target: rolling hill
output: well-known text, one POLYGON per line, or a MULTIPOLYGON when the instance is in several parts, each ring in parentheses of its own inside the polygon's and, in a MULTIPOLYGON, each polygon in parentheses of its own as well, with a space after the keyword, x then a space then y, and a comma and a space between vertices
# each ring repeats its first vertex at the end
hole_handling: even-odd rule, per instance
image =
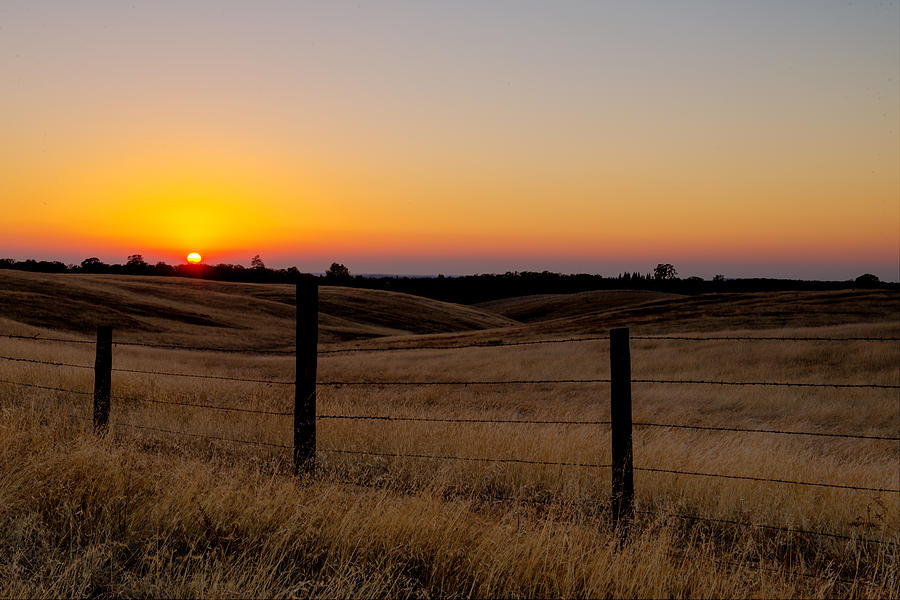
POLYGON ((534 333, 602 333, 611 328, 628 326, 645 333, 716 331, 819 327, 856 323, 885 323, 896 325, 900 322, 900 293, 887 290, 844 290, 838 291, 727 293, 664 298, 627 306, 596 310, 586 309, 580 314, 539 321, 531 326, 534 333))
MULTIPOLYGON (((628 326, 641 333, 704 332, 829 326, 852 323, 884 323, 893 327, 900 322, 900 293, 882 290, 736 293, 688 296, 631 290, 538 295, 493 301, 474 306, 456 304, 395 292, 324 286, 320 288, 320 343, 358 341, 366 346, 419 343, 487 343, 543 337, 604 334, 611 327, 628 326)), ((195 279, 104 275, 43 274, 6 270, 0 272, 0 331, 29 335, 45 335, 52 329, 91 337, 99 324, 113 325, 116 340, 192 345, 226 346, 251 350, 267 348, 291 349, 294 343, 295 293, 291 285, 234 283, 195 279)))
MULTIPOLYGON (((39 329, 60 330, 91 335, 99 324, 112 325, 117 339, 189 344, 201 337, 208 342, 248 348, 291 346, 294 338, 295 298, 293 286, 219 282, 194 279, 104 275, 43 274, 0 270, 0 320, 6 330, 30 335, 40 333, 39 329)), ((373 337, 477 330, 517 325, 516 321, 482 309, 446 303, 400 293, 323 286, 320 290, 320 340, 324 343, 373 337)))
POLYGON ((568 294, 542 294, 500 299, 477 304, 482 309, 489 310, 524 323, 530 323, 554 319, 574 317, 594 312, 607 311, 623 307, 636 305, 658 300, 684 298, 679 295, 653 291, 635 290, 599 290, 568 294))

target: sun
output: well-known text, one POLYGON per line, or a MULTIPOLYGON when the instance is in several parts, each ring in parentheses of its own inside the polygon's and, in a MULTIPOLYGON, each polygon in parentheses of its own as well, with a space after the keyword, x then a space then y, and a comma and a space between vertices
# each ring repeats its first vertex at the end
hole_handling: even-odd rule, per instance
POLYGON ((201 262, 202 258, 200 254, 196 252, 191 252, 186 256, 187 261, 192 264, 196 264, 201 262))

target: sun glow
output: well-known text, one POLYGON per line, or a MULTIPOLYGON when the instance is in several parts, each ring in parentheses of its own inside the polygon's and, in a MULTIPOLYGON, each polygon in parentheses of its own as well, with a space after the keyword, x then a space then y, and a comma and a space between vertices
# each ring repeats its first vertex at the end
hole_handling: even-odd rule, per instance
POLYGON ((201 262, 202 258, 200 254, 196 252, 192 252, 188 254, 186 258, 189 263, 194 264, 201 262))

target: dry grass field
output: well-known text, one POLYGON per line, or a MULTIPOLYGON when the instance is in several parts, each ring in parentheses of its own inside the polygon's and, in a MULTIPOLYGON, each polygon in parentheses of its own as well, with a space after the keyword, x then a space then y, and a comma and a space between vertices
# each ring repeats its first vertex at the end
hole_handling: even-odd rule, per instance
MULTIPOLYGON (((635 472, 637 515, 628 530, 615 530, 609 519, 610 471, 599 467, 384 456, 402 454, 600 465, 609 463, 609 426, 338 419, 333 416, 383 416, 442 419, 603 421, 609 418, 608 384, 319 386, 318 469, 314 475, 294 477, 290 467, 291 416, 181 406, 177 403, 290 413, 292 386, 113 372, 111 427, 104 437, 91 432, 91 397, 8 383, 15 382, 90 392, 92 370, 0 360, 0 597, 116 596, 267 597, 900 597, 900 494, 644 471, 635 472), (182 436, 135 426, 186 432, 182 436), (272 445, 233 443, 215 437, 272 445)), ((322 349, 420 347, 410 350, 324 354, 318 359, 320 381, 488 381, 609 378, 608 342, 600 341, 426 350, 429 345, 487 344, 598 336, 616 326, 632 326, 633 336, 680 332, 694 336, 900 337, 900 294, 880 291, 678 296, 638 292, 531 297, 467 307, 385 292, 322 288, 320 325, 322 349)), ((96 324, 112 323, 117 341, 241 348, 247 354, 115 346, 113 368, 292 381, 294 357, 251 352, 293 347, 294 289, 282 286, 109 276, 38 275, 0 271, 0 334, 91 340, 96 324)), ((637 426, 634 432, 635 466, 900 490, 900 444, 896 441, 637 426)), ((900 433, 900 400, 897 389, 633 384, 634 422, 898 437, 900 433)), ((900 342, 632 340, 633 378, 897 385, 900 381, 900 342)), ((94 346, 0 337, 0 356, 93 365, 94 346)))

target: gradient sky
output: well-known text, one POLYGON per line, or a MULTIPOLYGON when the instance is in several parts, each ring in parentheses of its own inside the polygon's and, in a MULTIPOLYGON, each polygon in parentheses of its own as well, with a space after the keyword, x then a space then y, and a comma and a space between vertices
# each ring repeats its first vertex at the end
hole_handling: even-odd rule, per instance
POLYGON ((336 260, 357 273, 463 273, 538 270, 616 274, 673 262, 681 274, 846 279, 868 271, 890 281, 900 278, 900 9, 898 1, 510 2, 51 2, 2 0, 0 12, 0 255, 79 261, 89 255, 120 263, 131 253, 176 264, 196 250, 209 262, 248 262, 258 252, 268 264, 319 272, 336 260))

